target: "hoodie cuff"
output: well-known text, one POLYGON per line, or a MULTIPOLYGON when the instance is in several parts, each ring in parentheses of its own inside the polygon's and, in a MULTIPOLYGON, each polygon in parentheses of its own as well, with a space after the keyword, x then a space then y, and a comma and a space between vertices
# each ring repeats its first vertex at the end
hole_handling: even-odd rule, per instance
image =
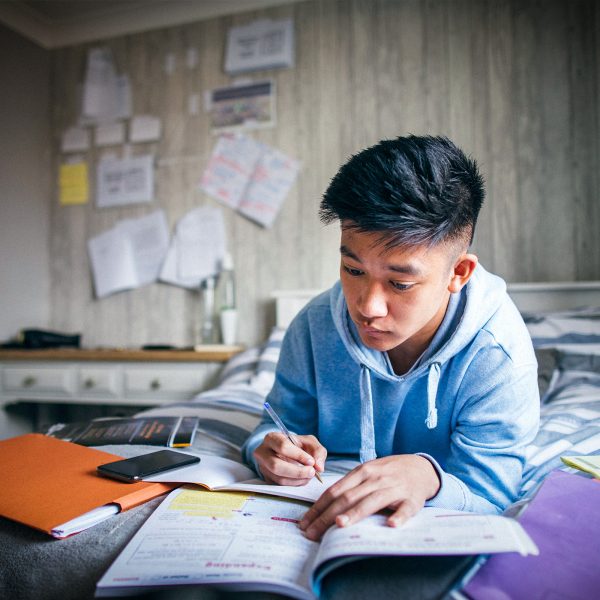
POLYGON ((242 455, 244 462, 254 470, 261 479, 265 479, 262 474, 254 457, 254 452, 258 446, 262 443, 266 434, 273 431, 277 431, 277 429, 270 424, 263 424, 256 429, 246 441, 242 449, 242 455))
POLYGON ((467 499, 466 486, 455 477, 445 472, 434 458, 428 454, 424 453, 414 453, 429 460, 436 472, 440 480, 440 487, 436 495, 430 499, 426 501, 425 506, 457 510, 464 510, 467 505, 467 499))

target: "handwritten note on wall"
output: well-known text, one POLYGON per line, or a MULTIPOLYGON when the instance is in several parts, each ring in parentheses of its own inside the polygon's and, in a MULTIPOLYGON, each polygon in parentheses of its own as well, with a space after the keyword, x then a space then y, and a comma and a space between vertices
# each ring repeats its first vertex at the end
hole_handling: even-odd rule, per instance
POLYGON ((299 163, 277 150, 243 135, 226 134, 219 138, 200 183, 200 188, 211 197, 236 210, 248 218, 265 227, 271 227, 285 199, 297 176, 299 169, 299 163))

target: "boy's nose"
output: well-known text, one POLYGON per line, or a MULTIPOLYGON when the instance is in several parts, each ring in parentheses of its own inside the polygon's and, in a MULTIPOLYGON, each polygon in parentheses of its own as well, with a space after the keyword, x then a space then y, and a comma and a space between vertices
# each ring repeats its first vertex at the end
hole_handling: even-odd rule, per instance
POLYGON ((366 286, 362 293, 357 307, 362 316, 366 319, 371 319, 379 317, 383 317, 387 315, 387 302, 384 294, 379 285, 375 284, 366 286))

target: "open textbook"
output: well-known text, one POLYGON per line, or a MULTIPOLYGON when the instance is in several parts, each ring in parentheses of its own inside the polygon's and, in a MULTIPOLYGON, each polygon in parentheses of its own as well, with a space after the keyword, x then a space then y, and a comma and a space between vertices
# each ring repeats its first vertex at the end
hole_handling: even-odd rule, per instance
POLYGON ((312 600, 318 596, 322 578, 341 564, 361 558, 390 555, 451 555, 508 552, 535 554, 538 550, 516 520, 496 515, 479 515, 426 507, 401 527, 392 528, 385 525, 385 517, 376 515, 349 527, 329 529, 320 543, 306 539, 297 525, 308 506, 301 501, 240 492, 211 492, 186 486, 173 491, 143 525, 98 583, 96 597, 120 596, 188 585, 211 585, 233 590, 278 592, 300 599, 312 600))

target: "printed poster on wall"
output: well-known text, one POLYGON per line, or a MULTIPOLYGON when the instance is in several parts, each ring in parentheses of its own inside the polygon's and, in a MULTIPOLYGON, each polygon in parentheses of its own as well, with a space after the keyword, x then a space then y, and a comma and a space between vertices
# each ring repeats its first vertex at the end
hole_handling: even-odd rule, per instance
POLYGON ((214 89, 209 92, 208 106, 212 133, 218 133, 243 129, 257 129, 275 126, 275 99, 274 82, 268 80, 214 89))

